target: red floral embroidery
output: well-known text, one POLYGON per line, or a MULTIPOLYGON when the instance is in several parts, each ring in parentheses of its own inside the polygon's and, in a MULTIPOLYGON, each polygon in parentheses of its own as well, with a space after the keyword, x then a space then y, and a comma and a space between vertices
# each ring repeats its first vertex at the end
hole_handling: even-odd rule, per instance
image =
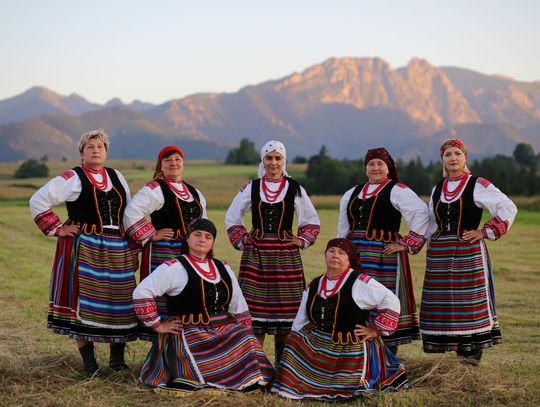
POLYGON ((34 220, 39 229, 44 233, 44 235, 48 236, 50 232, 57 229, 62 223, 57 215, 53 213, 51 209, 43 212, 35 217, 34 220))
POLYGON ((307 246, 314 244, 320 232, 320 227, 321 226, 317 225, 307 224, 309 225, 305 225, 298 228, 298 237, 304 239, 308 244, 307 246))
POLYGON ((60 176, 66 180, 70 180, 69 179, 75 176, 75 172, 72 170, 67 170, 60 174, 60 176))
POLYGON ((127 233, 130 238, 138 242, 148 239, 156 233, 156 231, 152 224, 148 220, 143 218, 128 228, 127 233))
POLYGON ((502 236, 507 232, 509 224, 509 223, 510 222, 501 220, 500 218, 496 216, 485 223, 484 227, 487 228, 491 229, 495 235, 495 240, 499 239, 502 236))
POLYGON ((399 239, 398 238, 398 243, 402 245, 407 249, 409 253, 414 254, 418 253, 422 248, 426 241, 426 240, 423 236, 412 231, 410 231, 407 235, 399 239))
POLYGON ((403 189, 409 188, 404 184, 400 183, 396 183, 396 187, 397 186, 403 189))
POLYGON ((145 186, 148 187, 153 190, 157 188, 158 186, 159 188, 159 183, 156 181, 150 181, 146 183, 145 186))
POLYGON ((358 279, 363 282, 366 283, 368 283, 371 279, 372 278, 368 275, 364 273, 363 273, 359 275, 358 279))
POLYGON ((176 263, 178 263, 178 260, 176 259, 169 259, 163 262, 165 263, 162 264, 167 264, 168 266, 172 266, 176 263))
POLYGON ((477 179, 477 183, 478 183, 484 187, 487 188, 491 185, 490 181, 487 180, 487 179, 480 177, 477 179))
POLYGON ((247 230, 244 226, 240 225, 233 225, 227 229, 228 236, 231 243, 236 249, 240 249, 240 245, 243 241, 245 237, 247 234, 247 230))

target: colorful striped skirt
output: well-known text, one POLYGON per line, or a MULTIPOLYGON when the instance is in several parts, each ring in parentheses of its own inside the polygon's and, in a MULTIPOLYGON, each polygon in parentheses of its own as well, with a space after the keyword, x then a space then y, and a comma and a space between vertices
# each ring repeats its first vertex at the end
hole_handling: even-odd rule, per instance
MULTIPOLYGON (((148 243, 144 246, 142 256, 140 270, 140 277, 141 281, 151 273, 160 265, 168 260, 177 258, 182 254, 184 243, 182 239, 180 240, 168 241, 162 240, 148 243)), ((139 330, 140 332, 139 338, 145 340, 152 341, 158 334, 152 329, 140 324, 139 330)), ((156 303, 158 310, 158 312, 162 318, 168 317, 166 298, 167 297, 164 296, 160 297, 156 297, 156 303)))
POLYGON ((488 253, 483 241, 472 244, 458 239, 456 235, 444 235, 431 238, 427 253, 426 270, 421 301, 420 324, 424 351, 431 353, 450 351, 468 351, 486 348, 502 342, 502 338, 496 315, 492 273, 488 253))
POLYGON ((151 387, 166 387, 176 381, 189 382, 200 387, 213 387, 230 390, 241 390, 255 384, 263 386, 271 382, 273 374, 273 369, 250 327, 238 324, 231 317, 223 315, 212 316, 210 325, 202 326, 184 327, 180 334, 162 334, 154 341, 142 368, 140 378, 141 382, 151 387))
POLYGON ((280 241, 275 234, 265 234, 263 238, 244 248, 240 264, 239 275, 239 283, 252 316, 253 329, 256 334, 285 334, 289 332, 299 307, 305 285, 302 262, 298 247, 288 242, 280 241))
POLYGON ((51 278, 48 317, 48 327, 57 333, 68 335, 72 338, 98 342, 125 342, 137 339, 137 319, 133 310, 132 294, 136 284, 133 263, 127 240, 115 231, 108 231, 100 236, 82 234, 74 238, 59 238, 51 278))
POLYGON ((308 325, 300 331, 291 333, 288 337, 281 361, 277 369, 271 391, 286 398, 295 399, 315 399, 323 401, 336 401, 389 390, 395 390, 409 386, 404 368, 379 337, 369 341, 361 342, 357 344, 336 344, 332 342, 331 335, 308 325))
POLYGON ((384 337, 384 341, 388 346, 392 346, 409 343, 420 338, 418 316, 413 288, 411 270, 408 255, 405 251, 391 254, 383 254, 383 250, 387 243, 380 241, 365 239, 365 231, 354 231, 349 238, 356 245, 363 272, 374 278, 380 283, 390 290, 399 298, 401 306, 400 316, 397 330, 390 336, 384 337))

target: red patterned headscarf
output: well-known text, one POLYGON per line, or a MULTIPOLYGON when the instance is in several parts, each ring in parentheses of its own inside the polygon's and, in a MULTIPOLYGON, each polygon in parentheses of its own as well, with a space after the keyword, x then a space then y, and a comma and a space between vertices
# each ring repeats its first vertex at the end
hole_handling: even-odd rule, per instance
POLYGON ((356 247, 350 240, 342 238, 335 238, 330 240, 329 240, 326 247, 325 252, 332 247, 337 247, 343 250, 347 253, 349 259, 350 267, 356 270, 360 270, 361 268, 358 260, 356 247))
POLYGON ((447 149, 451 147, 456 147, 463 151, 463 152, 467 158, 467 150, 462 140, 455 138, 457 139, 450 139, 446 141, 441 145, 440 150, 440 157, 442 158, 443 155, 446 150, 447 149))
POLYGON ((367 166, 368 162, 373 159, 379 159, 383 160, 386 164, 388 168, 389 172, 388 176, 394 181, 397 182, 399 181, 398 176, 398 172, 397 167, 392 157, 388 151, 383 147, 368 150, 364 159, 365 166, 367 166))
POLYGON ((159 152, 157 160, 156 167, 153 177, 153 179, 159 178, 161 175, 161 161, 165 158, 173 153, 179 153, 183 160, 184 158, 184 154, 183 150, 179 147, 174 145, 170 145, 165 147, 159 152))

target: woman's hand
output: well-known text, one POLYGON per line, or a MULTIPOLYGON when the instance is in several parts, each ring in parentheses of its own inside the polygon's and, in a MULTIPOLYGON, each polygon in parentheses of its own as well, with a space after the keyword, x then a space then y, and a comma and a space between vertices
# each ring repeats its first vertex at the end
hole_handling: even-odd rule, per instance
POLYGON ((355 335, 358 337, 363 337, 364 340, 370 340, 380 335, 378 333, 374 328, 368 326, 358 325, 357 324, 354 330, 355 335))
POLYGON ((63 225, 59 228, 58 235, 60 237, 72 237, 78 235, 80 232, 80 226, 77 224, 72 224, 68 225, 63 225))
POLYGON ((174 231, 170 228, 164 228, 159 230, 153 235, 152 240, 152 241, 167 240, 172 240, 174 236, 174 231))
POLYGON ((300 248, 303 248, 303 245, 299 238, 295 237, 291 240, 291 243, 300 248))
POLYGON ((253 238, 248 235, 247 234, 242 243, 244 245, 242 246, 247 246, 254 245, 255 241, 253 238))
POLYGON ((383 248, 383 254, 390 254, 402 251, 405 251, 405 247, 402 245, 398 243, 390 243, 383 248))
POLYGON ((462 236, 463 238, 464 239, 471 243, 474 243, 483 239, 483 234, 481 230, 468 230, 470 231, 465 231, 462 236))
POLYGON ((164 322, 161 322, 161 324, 155 328, 155 331, 161 334, 176 334, 180 333, 182 329, 182 325, 179 319, 172 319, 164 322))

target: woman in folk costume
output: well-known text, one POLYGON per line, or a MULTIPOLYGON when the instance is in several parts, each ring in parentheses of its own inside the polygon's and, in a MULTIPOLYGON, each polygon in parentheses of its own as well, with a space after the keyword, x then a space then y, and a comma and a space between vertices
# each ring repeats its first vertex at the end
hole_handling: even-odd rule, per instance
POLYGON ((65 172, 51 180, 30 198, 30 207, 34 220, 45 236, 58 237, 56 252, 51 278, 48 318, 48 326, 56 333, 67 335, 75 340, 83 359, 86 374, 90 377, 100 373, 94 354, 94 342, 110 342, 110 369, 119 370, 127 368, 124 359, 125 343, 137 339, 137 319, 133 310, 132 293, 136 285, 134 273, 136 266, 136 256, 129 247, 121 222, 125 207, 130 199, 130 192, 126 181, 120 172, 104 166, 108 151, 109 143, 107 134, 101 129, 83 134, 78 145, 82 161, 81 165, 65 172), (53 207, 65 202, 69 218, 63 223, 53 211, 53 207))
POLYGON ((397 329, 393 335, 384 338, 385 342, 395 354, 399 344, 405 344, 419 338, 418 317, 414 295, 408 254, 417 254, 424 244, 429 217, 427 205, 410 189, 406 185, 399 183, 397 170, 394 160, 384 147, 368 150, 364 160, 368 182, 354 187, 347 191, 341 199, 337 236, 349 239, 355 244, 363 272, 371 276, 399 297, 401 304, 401 314, 397 329), (399 232, 402 216, 410 230, 407 235, 401 236, 399 232))
POLYGON ((398 325, 400 306, 398 298, 389 290, 369 276, 359 271, 356 247, 348 239, 336 238, 328 242, 325 254, 327 270, 325 274, 314 279, 304 293, 300 308, 292 326, 292 332, 288 337, 282 358, 277 368, 271 391, 285 397, 293 399, 314 399, 328 401, 336 401, 381 391, 394 390, 407 386, 407 378, 403 367, 381 339, 381 335, 390 335, 398 325))
POLYGON ((259 177, 245 185, 233 200, 227 212, 225 220, 230 241, 235 248, 243 251, 240 266, 239 281, 253 318, 253 330, 262 344, 266 334, 275 334, 275 355, 278 360, 300 303, 305 284, 302 264, 299 249, 304 249, 315 243, 320 227, 320 221, 316 211, 306 191, 293 179, 289 177, 286 171, 286 147, 278 141, 268 141, 261 150, 261 161, 258 172, 259 177), (243 216, 251 209, 252 218, 252 229, 249 233, 243 223, 243 216), (298 231, 295 237, 292 228, 295 211, 298 217, 298 231))
POLYGON ((496 315, 493 276, 485 240, 496 240, 506 233, 513 222, 517 212, 515 204, 504 194, 486 179, 471 175, 467 167, 467 151, 463 142, 457 138, 445 142, 440 149, 445 178, 434 187, 429 204, 431 217, 428 232, 429 239, 420 314, 420 326, 424 351, 430 353, 454 351, 467 363, 479 365, 483 349, 503 342, 496 315), (488 210, 492 217, 478 230, 484 209, 488 210))
POLYGON ((142 368, 140 379, 146 385, 174 390, 195 390, 205 387, 212 387, 230 390, 251 390, 267 385, 272 379, 272 367, 251 329, 249 311, 234 273, 228 265, 214 258, 212 249, 216 235, 216 229, 213 223, 207 219, 197 218, 189 225, 187 239, 187 254, 165 262, 139 284, 133 295, 137 315, 142 322, 159 333, 159 337, 155 340, 142 368), (158 312, 155 299, 166 294, 169 318, 161 318, 158 312))
MULTIPOLYGON (((189 223, 194 219, 206 216, 206 200, 199 190, 182 180, 184 168, 184 152, 180 147, 173 145, 165 147, 159 152, 153 179, 149 182, 136 194, 126 207, 123 220, 126 231, 129 237, 140 245, 144 247, 142 257, 140 273, 142 280, 166 260, 175 258, 182 254, 182 248, 189 223)), ((152 330, 142 328, 141 339, 152 339, 156 335, 152 330)), ((162 315, 166 315, 166 305, 164 299, 158 299, 158 308, 162 315)))

